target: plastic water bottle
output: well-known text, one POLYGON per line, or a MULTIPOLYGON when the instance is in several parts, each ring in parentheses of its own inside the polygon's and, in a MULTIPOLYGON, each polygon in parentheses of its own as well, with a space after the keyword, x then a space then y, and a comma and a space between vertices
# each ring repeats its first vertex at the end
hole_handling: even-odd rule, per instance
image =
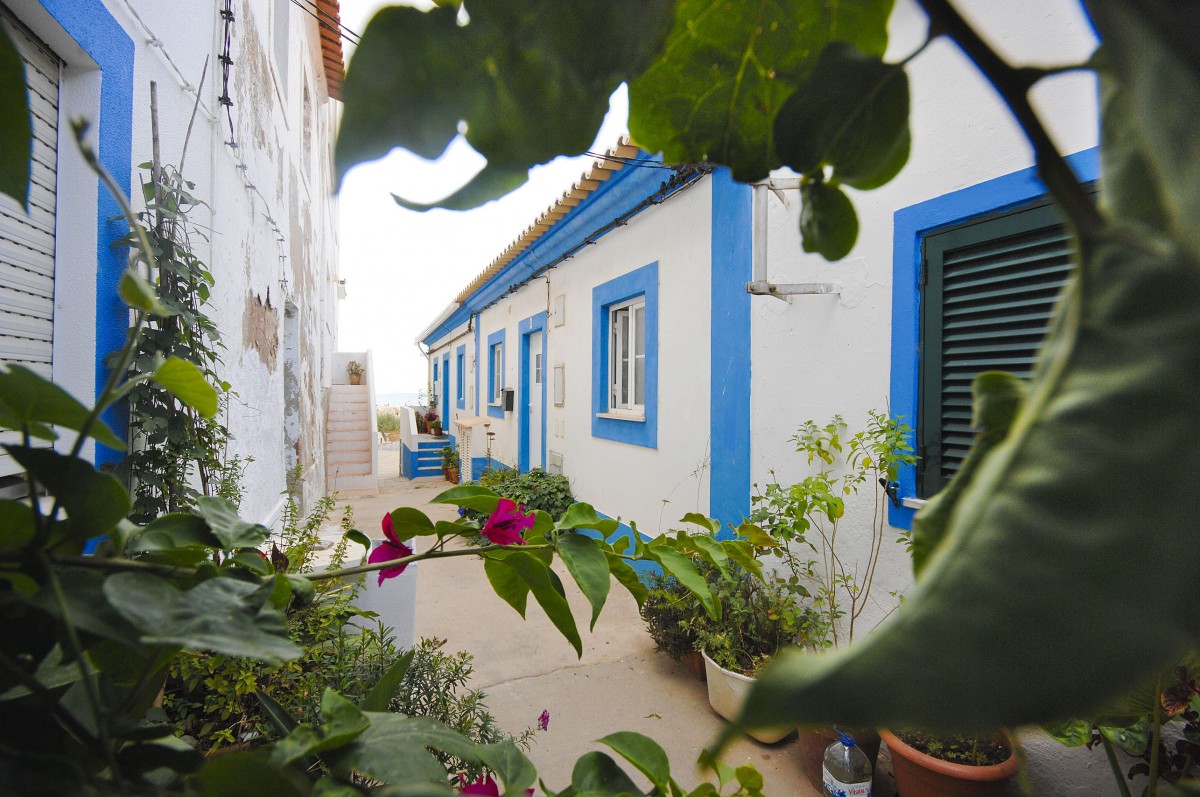
POLYGON ((867 755, 859 748, 851 735, 835 729, 839 739, 831 744, 825 751, 823 762, 823 790, 825 797, 871 797, 872 767, 867 755))

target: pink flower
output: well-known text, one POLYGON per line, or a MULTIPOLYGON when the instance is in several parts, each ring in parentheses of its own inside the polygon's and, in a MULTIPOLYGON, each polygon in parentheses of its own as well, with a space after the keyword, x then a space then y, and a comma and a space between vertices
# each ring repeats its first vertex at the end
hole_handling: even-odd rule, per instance
MULTIPOLYGON (((500 797, 501 793, 498 785, 494 779, 489 775, 483 775, 477 780, 471 784, 463 786, 460 794, 469 795, 484 795, 488 797, 500 797)), ((525 795, 534 795, 534 789, 530 788, 525 791, 525 795)))
POLYGON ((538 728, 542 731, 548 731, 550 716, 548 709, 544 709, 538 718, 538 728))
MULTIPOLYGON (((373 564, 410 556, 413 554, 413 550, 396 537, 390 512, 382 519, 382 529, 386 538, 382 543, 371 552, 368 562, 373 564)), ((396 566, 383 568, 378 572, 378 584, 382 585, 385 580, 400 575, 407 568, 407 563, 396 566)))
POLYGON ((496 509, 488 519, 480 533, 493 543, 499 545, 525 544, 522 534, 525 530, 533 528, 536 518, 536 513, 524 514, 524 506, 518 506, 512 499, 501 498, 496 509))

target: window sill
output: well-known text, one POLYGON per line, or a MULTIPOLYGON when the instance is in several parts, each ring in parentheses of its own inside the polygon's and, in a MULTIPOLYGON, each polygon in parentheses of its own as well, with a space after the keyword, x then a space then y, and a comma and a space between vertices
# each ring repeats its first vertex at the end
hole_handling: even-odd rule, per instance
POLYGON ((646 419, 645 415, 641 413, 621 412, 606 412, 596 413, 595 417, 613 420, 630 422, 645 423, 646 419))
POLYGON ((926 499, 922 499, 907 497, 902 499, 902 504, 905 508, 918 510, 924 507, 927 502, 926 499))

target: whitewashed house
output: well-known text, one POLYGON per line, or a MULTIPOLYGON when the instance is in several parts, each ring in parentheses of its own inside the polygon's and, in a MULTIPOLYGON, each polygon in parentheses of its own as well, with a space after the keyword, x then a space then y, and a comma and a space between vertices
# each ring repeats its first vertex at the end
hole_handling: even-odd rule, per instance
MULTIPOLYGON (((0 199, 0 361, 25 365, 49 376, 85 402, 94 397, 106 375, 103 358, 122 343, 129 315, 117 296, 117 281, 126 264, 126 251, 111 246, 125 231, 116 204, 82 162, 68 124, 79 116, 92 121, 91 138, 100 159, 140 210, 142 164, 152 158, 150 82, 156 84, 162 162, 178 166, 198 93, 199 105, 182 169, 205 204, 192 218, 208 239, 195 242, 198 256, 210 267, 216 281, 208 311, 224 334, 224 375, 236 393, 225 420, 233 436, 231 453, 255 457, 246 474, 244 516, 271 524, 278 520, 286 472, 300 465, 306 504, 325 493, 325 398, 335 374, 338 226, 331 158, 343 71, 337 0, 294 3, 289 0, 3 0, 0 18, 24 58, 34 120, 34 191, 29 215, 7 198, 0 199)), ((7 456, 0 463, 0 486, 20 479, 7 456)), ((93 453, 98 464, 118 459, 122 453, 101 448, 93 453)), ((121 434, 125 427, 118 412, 108 419, 121 434)))

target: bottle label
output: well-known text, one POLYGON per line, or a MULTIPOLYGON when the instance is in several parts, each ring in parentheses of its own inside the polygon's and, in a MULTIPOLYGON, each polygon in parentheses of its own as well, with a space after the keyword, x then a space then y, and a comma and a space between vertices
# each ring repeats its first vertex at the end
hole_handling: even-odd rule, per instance
POLYGON ((823 766, 823 781, 825 794, 831 797, 871 797, 871 783, 844 783, 832 776, 828 768, 823 766))

